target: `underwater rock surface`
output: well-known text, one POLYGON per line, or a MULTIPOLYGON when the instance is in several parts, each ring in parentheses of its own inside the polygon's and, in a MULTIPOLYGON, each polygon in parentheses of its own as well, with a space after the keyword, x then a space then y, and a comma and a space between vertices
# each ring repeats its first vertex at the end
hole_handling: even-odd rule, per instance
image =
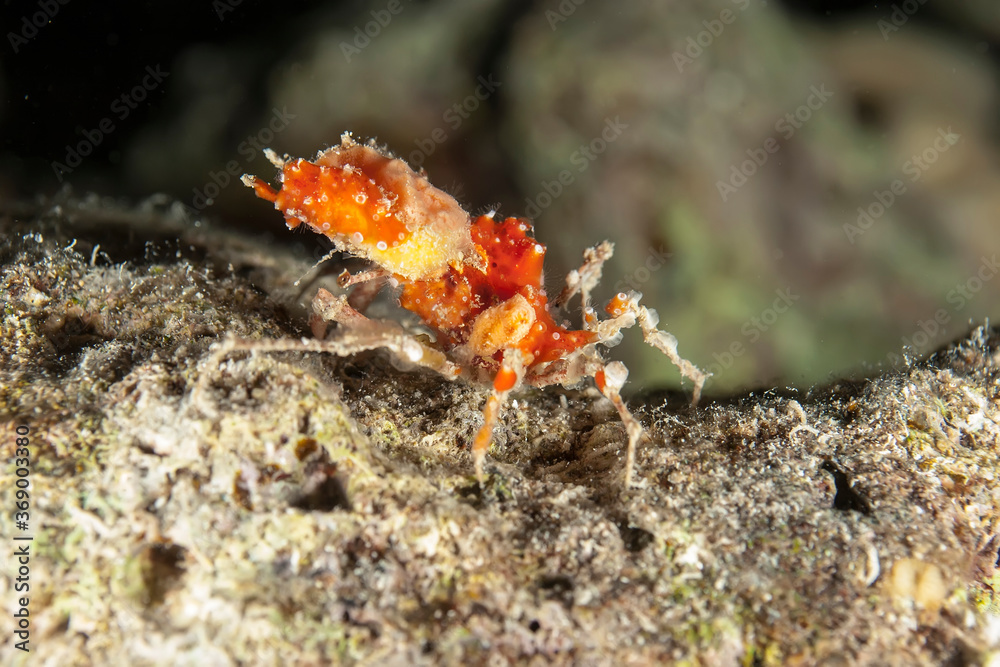
MULTIPOLYGON (((902 371, 814 388, 709 397, 694 411, 681 395, 646 392, 629 400, 651 436, 638 451, 635 488, 621 487, 625 434, 612 406, 593 389, 526 391, 503 411, 488 462, 486 489, 475 484, 468 447, 479 425, 486 390, 427 374, 400 372, 380 353, 340 359, 307 354, 233 354, 217 365, 208 363, 211 346, 229 334, 251 339, 304 336, 308 330, 304 308, 319 283, 336 290, 333 278, 296 288, 311 263, 276 245, 190 222, 165 200, 129 208, 95 198, 8 209, 0 217, 0 341, 0 449, 11 480, 17 426, 30 428, 31 654, 0 645, 2 664, 510 664, 516 662, 567 664, 1000 664, 1000 439, 1000 331, 986 327, 902 371)), ((0 486, 2 534, 15 536, 13 484, 0 486)), ((15 599, 13 568, 0 575, 5 600, 15 599)), ((2 615, 0 632, 11 638, 15 619, 2 615)))

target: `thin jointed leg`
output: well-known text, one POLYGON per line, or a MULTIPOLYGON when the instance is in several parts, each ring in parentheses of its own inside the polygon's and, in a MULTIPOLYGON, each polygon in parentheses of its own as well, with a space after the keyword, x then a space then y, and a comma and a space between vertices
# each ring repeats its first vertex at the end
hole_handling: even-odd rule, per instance
POLYGON ((595 382, 600 390, 614 405, 626 429, 628 436, 628 445, 625 472, 625 487, 628 488, 631 484, 637 446, 644 433, 643 427, 627 408, 621 398, 620 391, 628 377, 628 371, 624 364, 616 361, 608 364, 595 373, 595 382))
POLYGON ((483 410, 484 423, 478 432, 473 443, 472 449, 475 471, 480 487, 484 486, 485 478, 483 466, 486 454, 492 441, 493 431, 501 408, 510 392, 519 385, 524 374, 525 366, 520 350, 509 349, 504 352, 504 359, 494 379, 492 392, 483 410))

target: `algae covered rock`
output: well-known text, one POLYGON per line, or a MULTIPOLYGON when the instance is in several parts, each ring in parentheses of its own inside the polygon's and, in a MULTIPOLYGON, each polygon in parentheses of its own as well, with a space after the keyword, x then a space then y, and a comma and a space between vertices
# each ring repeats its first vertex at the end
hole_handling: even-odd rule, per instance
MULTIPOLYGON (((299 353, 235 354, 211 364, 212 345, 230 334, 248 339, 302 337, 308 329, 302 305, 316 288, 292 285, 310 266, 278 246, 187 221, 177 208, 156 200, 134 209, 94 198, 9 209, 0 220, 0 289, 4 295, 0 368, 0 449, 12 463, 19 432, 29 431, 30 515, 23 530, 7 510, 0 515, 4 535, 30 535, 30 654, 8 641, 0 647, 3 664, 563 664, 997 664, 1000 654, 1000 483, 1000 332, 985 326, 928 358, 882 376, 807 389, 711 397, 694 411, 676 394, 647 391, 629 402, 651 434, 638 453, 636 487, 621 486, 625 433, 612 406, 593 389, 524 391, 504 410, 490 456, 486 488, 476 485, 467 448, 482 419, 483 388, 397 370, 379 352, 341 359, 299 353)), ((16 595, 13 568, 0 576, 8 600, 16 595)), ((16 486, 3 484, 0 502, 13 509, 16 486)), ((0 622, 4 637, 14 637, 15 619, 6 613, 0 622)))

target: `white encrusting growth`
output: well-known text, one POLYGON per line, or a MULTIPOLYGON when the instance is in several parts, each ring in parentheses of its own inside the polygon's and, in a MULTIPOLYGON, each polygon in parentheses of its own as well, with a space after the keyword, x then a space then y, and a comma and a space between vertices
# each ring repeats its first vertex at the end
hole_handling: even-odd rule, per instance
MULTIPOLYGON (((372 143, 358 144, 345 132, 340 144, 318 154, 315 163, 323 168, 338 169, 348 174, 359 172, 368 177, 368 183, 379 192, 379 213, 397 220, 404 225, 408 234, 399 234, 401 243, 383 248, 379 246, 377 238, 359 244, 351 253, 371 260, 391 272, 410 280, 432 279, 442 274, 453 264, 471 264, 483 269, 482 259, 473 250, 469 216, 453 197, 431 185, 424 176, 414 171, 402 160, 395 158, 372 143)), ((356 193, 353 200, 361 205, 368 202, 368 194, 356 193)))

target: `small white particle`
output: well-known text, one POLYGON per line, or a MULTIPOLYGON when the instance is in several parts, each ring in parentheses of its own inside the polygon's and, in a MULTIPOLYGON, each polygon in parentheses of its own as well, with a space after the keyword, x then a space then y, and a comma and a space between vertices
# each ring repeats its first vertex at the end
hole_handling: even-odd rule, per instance
POLYGON ((423 349, 420 344, 415 341, 410 339, 405 339, 402 345, 403 354, 412 362, 417 362, 423 357, 423 349))
POLYGON ((359 204, 364 204, 367 199, 367 195, 361 191, 354 196, 354 200, 359 204))
POLYGON ((387 245, 385 241, 378 241, 376 245, 377 249, 382 251, 386 250, 388 246, 387 245))
POLYGON ((351 239, 355 244, 359 244, 363 243, 364 239, 363 235, 359 232, 352 233, 351 239))

